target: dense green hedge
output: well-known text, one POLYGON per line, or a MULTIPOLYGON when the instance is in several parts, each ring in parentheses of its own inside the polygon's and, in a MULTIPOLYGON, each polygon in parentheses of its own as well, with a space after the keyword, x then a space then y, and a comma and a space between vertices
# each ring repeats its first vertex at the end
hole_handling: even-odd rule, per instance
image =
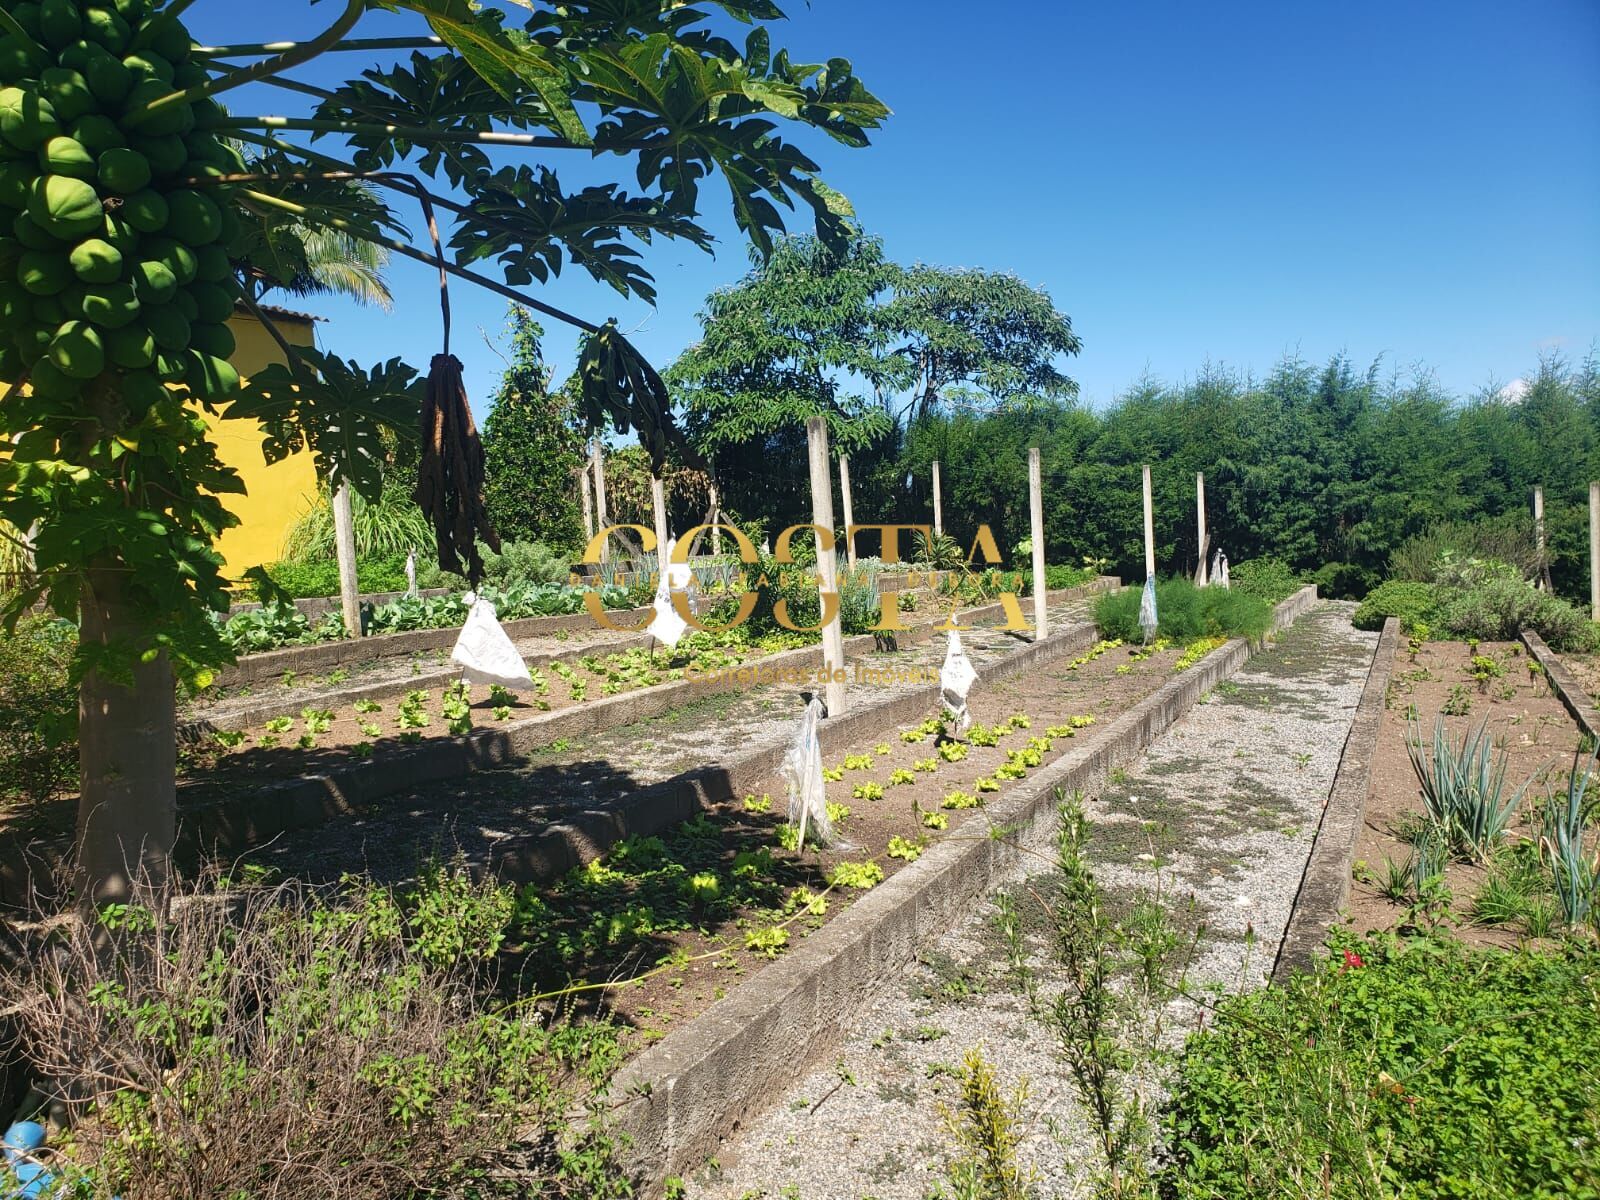
MULTIPOLYGON (((1216 587, 1197 588, 1189 579, 1158 580, 1156 587, 1158 636, 1186 643, 1200 638, 1217 636, 1261 638, 1271 625, 1271 607, 1266 601, 1241 591, 1216 587)), ((1141 641, 1144 635, 1138 621, 1143 587, 1129 587, 1100 595, 1093 613, 1102 638, 1141 641)))
POLYGON ((1591 1200, 1600 1196, 1600 1093, 1593 1076, 1600 1054, 1600 951, 1591 945, 1546 951, 1469 950, 1450 940, 1388 941, 1353 942, 1313 974, 1223 1002, 1211 1028, 1189 1039, 1169 1120, 1175 1162, 1168 1174, 1171 1195, 1179 1199, 1305 1196, 1344 1198, 1591 1200))
POLYGON ((1598 630, 1585 613, 1569 602, 1541 590, 1523 578, 1517 568, 1504 563, 1477 559, 1461 563, 1447 560, 1434 569, 1435 581, 1387 580, 1367 594, 1351 618, 1358 629, 1379 630, 1388 616, 1397 617, 1407 635, 1513 641, 1523 629, 1533 630, 1557 650, 1586 651, 1595 648, 1598 630))
POLYGON ((77 631, 71 623, 50 617, 23 618, 10 635, 0 636, 0 800, 42 801, 53 797, 73 779, 77 765, 76 730, 79 698, 70 678, 71 662, 77 646, 77 631))

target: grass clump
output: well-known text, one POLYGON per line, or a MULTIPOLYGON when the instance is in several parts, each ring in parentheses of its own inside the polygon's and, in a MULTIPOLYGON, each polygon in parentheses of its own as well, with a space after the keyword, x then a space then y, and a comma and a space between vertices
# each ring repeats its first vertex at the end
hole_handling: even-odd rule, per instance
MULTIPOLYGON (((1186 579, 1171 579, 1156 582, 1158 637, 1188 644, 1206 637, 1244 637, 1257 640, 1265 635, 1271 623, 1271 606, 1264 600, 1243 591, 1216 587, 1198 588, 1186 579)), ((1142 589, 1131 587, 1104 594, 1095 603, 1094 617, 1102 638, 1127 642, 1144 642, 1144 634, 1138 622, 1142 589)))

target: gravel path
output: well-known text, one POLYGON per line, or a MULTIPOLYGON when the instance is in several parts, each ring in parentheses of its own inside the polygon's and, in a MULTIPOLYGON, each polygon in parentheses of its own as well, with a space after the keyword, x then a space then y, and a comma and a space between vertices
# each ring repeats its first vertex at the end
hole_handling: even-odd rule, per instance
MULTIPOLYGON (((516 768, 483 772, 387 797, 356 817, 313 830, 287 835, 250 853, 251 858, 302 878, 336 878, 357 863, 381 880, 408 880, 427 854, 462 855, 470 862, 488 862, 495 842, 531 832, 575 809, 599 807, 637 789, 705 765, 734 760, 791 738, 802 708, 799 685, 765 684, 739 692, 713 695, 647 720, 544 751, 516 768)), ((873 660, 902 669, 920 666, 938 668, 945 654, 945 638, 937 636, 897 652, 852 659, 848 698, 855 711, 888 702, 907 688, 924 687, 924 683, 886 684, 856 683, 853 663, 873 660)), ((975 666, 1014 652, 1027 643, 1027 637, 988 627, 962 633, 963 644, 975 666)), ((1052 629, 1086 620, 1091 599, 1072 599, 1050 605, 1052 629)))
MULTIPOLYGON (((1270 971, 1378 638, 1349 627, 1350 605, 1325 603, 1308 614, 1168 731, 1133 769, 1119 773, 1088 806, 1091 858, 1111 909, 1155 888, 1183 908, 1191 897, 1206 928, 1188 978, 1193 987, 1222 991, 1262 985, 1270 971)), ((959 926, 923 951, 915 967, 885 991, 852 1027, 837 1062, 812 1072, 733 1140, 689 1183, 692 1200, 921 1200, 944 1177, 943 1111, 955 1096, 954 1070, 969 1049, 980 1046, 1008 1091, 1026 1082, 1024 1159, 1036 1170, 1040 1198, 1083 1196, 1089 1132, 1056 1054, 1036 1023, 1025 1017, 1004 970, 1004 949, 993 928, 994 905, 985 901, 959 926)), ((1200 1019, 1193 1005, 1173 1005, 1174 1040, 1200 1019)))

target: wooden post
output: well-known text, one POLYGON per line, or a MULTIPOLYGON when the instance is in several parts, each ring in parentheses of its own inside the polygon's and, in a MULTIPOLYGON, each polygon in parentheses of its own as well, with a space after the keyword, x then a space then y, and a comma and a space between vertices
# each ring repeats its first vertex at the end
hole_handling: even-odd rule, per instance
POLYGON ((1142 469, 1145 555, 1146 577, 1153 578, 1156 572, 1156 564, 1153 525, 1153 507, 1151 473, 1149 465, 1144 465, 1142 469))
POLYGON ((935 459, 932 464, 932 496, 934 529, 937 536, 943 534, 942 515, 940 463, 935 459))
MULTIPOLYGON (((813 524, 831 532, 834 526, 826 421, 820 416, 808 418, 807 427, 813 524)), ((825 694, 829 718, 843 715, 845 707, 845 685, 840 677, 845 669, 841 623, 838 615, 822 629, 823 662, 829 673, 825 694)), ((838 592, 836 552, 824 551, 819 542, 817 557, 819 580, 819 604, 821 595, 838 592)))
POLYGON ((336 555, 339 575, 342 613, 346 632, 351 638, 360 638, 361 630, 352 501, 348 485, 337 481, 331 498, 334 518, 336 555))
POLYGON ((1205 489, 1203 471, 1196 473, 1197 525, 1197 551, 1198 559, 1195 581, 1197 586, 1205 586, 1209 581, 1207 558, 1209 549, 1209 541, 1207 529, 1205 489))
POLYGON ((1030 532, 1032 547, 1032 559, 1035 641, 1042 641, 1048 634, 1046 591, 1046 571, 1042 493, 1042 471, 1040 449, 1031 446, 1028 452, 1029 491, 1030 497, 1030 532))
POLYGON ((1600 482, 1591 482, 1589 486, 1590 532, 1591 606, 1591 618, 1600 622, 1600 482))
MULTIPOLYGON (((607 529, 610 525, 604 480, 602 442, 597 436, 593 442, 591 457, 596 510, 597 532, 607 529)), ((600 550, 600 560, 603 564, 609 561, 609 536, 602 543, 600 550)))
POLYGON ((1544 512, 1544 494, 1542 486, 1535 486, 1533 496, 1533 509, 1537 555, 1539 567, 1538 586, 1544 590, 1550 590, 1549 573, 1546 555, 1546 542, 1544 512))
POLYGON ((709 486, 713 527, 711 531, 712 551, 713 556, 720 556, 722 552, 720 496, 717 484, 713 481, 709 486))
POLYGON ((659 578, 666 578, 669 530, 668 529, 663 479, 651 474, 651 487, 654 527, 657 544, 657 554, 659 578))
POLYGON ((853 509, 848 456, 841 456, 839 460, 841 493, 843 508, 843 516, 845 528, 847 562, 850 569, 854 570, 856 563, 856 556, 851 529, 853 525, 853 509))
POLYGON ((578 477, 584 534, 586 543, 591 540, 596 532, 594 521, 594 513, 590 475, 586 468, 579 468, 578 477))

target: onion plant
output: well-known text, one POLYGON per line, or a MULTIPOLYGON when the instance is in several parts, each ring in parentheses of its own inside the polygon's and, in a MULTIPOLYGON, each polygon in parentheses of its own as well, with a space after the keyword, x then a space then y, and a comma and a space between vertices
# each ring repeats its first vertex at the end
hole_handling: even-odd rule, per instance
POLYGON ((1442 717, 1435 722, 1431 748, 1424 743, 1418 724, 1413 721, 1407 731, 1407 750, 1420 782, 1428 818, 1441 831, 1453 852, 1484 862, 1499 843, 1532 777, 1508 795, 1505 790, 1507 753, 1503 746, 1497 752, 1484 721, 1476 730, 1465 733, 1459 746, 1450 738, 1442 717))
POLYGON ((1540 854, 1549 863, 1556 895, 1568 926, 1579 925, 1594 912, 1600 875, 1600 848, 1586 854, 1582 837, 1596 805, 1587 792, 1600 755, 1597 749, 1580 771, 1581 751, 1575 754, 1565 795, 1548 794, 1543 815, 1540 854))

